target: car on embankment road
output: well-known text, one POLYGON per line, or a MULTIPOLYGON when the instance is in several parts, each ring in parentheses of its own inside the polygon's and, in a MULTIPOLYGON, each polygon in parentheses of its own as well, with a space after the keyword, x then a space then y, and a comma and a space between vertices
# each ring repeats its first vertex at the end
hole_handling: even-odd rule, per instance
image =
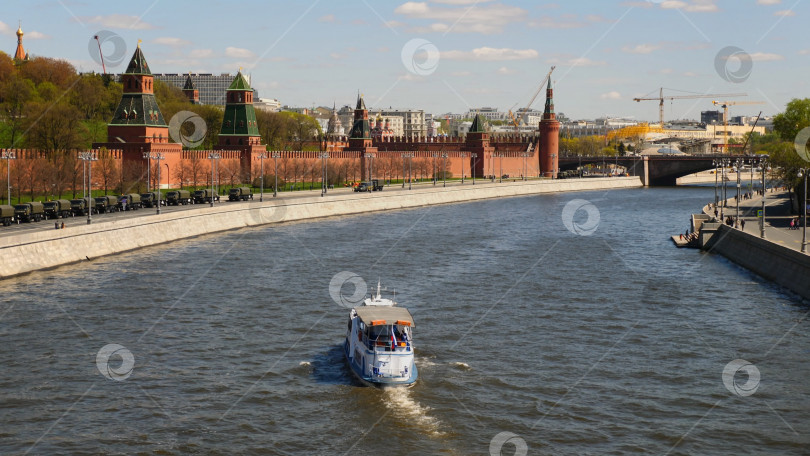
POLYGON ((4 226, 10 226, 14 220, 15 210, 14 206, 8 205, 0 205, 0 222, 4 226))
POLYGON ((141 202, 141 206, 145 208, 150 208, 154 207, 159 204, 158 196, 156 192, 149 192, 140 194, 141 202))
POLYGON ((73 214, 70 200, 59 199, 59 200, 48 201, 43 203, 45 215, 45 218, 52 219, 64 218, 72 216, 73 214))
POLYGON ((240 200, 245 201, 253 199, 253 194, 251 189, 247 187, 236 187, 230 189, 229 194, 229 201, 238 201, 240 200))
POLYGON ((44 206, 41 202, 30 202, 19 204, 14 206, 15 210, 15 219, 21 222, 38 222, 45 217, 44 206))
POLYGON ((94 207, 95 203, 93 199, 88 197, 83 198, 70 200, 71 206, 71 210, 74 215, 87 215, 94 207))

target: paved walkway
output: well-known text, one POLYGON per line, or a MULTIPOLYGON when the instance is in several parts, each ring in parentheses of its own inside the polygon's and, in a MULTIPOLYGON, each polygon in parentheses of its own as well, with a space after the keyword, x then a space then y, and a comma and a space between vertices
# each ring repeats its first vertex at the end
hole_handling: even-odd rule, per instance
MULTIPOLYGON (((790 219, 795 219, 796 215, 791 213, 791 193, 786 191, 769 191, 766 196, 766 209, 765 238, 781 245, 800 251, 803 233, 802 224, 798 229, 790 230, 790 219)), ((740 219, 745 221, 744 231, 757 236, 761 233, 757 211, 761 209, 762 197, 755 194, 752 199, 744 199, 740 201, 740 219)), ((736 201, 732 198, 727 201, 727 206, 722 209, 724 217, 731 216, 733 219, 736 215, 736 201)), ((718 207, 718 220, 720 211, 718 207)), ((708 215, 713 216, 713 211, 708 215)), ((810 252, 810 244, 807 251, 810 252)))

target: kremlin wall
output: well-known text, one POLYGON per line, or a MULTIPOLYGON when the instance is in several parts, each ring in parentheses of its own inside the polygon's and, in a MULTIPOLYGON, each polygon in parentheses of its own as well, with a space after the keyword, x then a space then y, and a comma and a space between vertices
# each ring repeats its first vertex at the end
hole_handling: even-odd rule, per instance
MULTIPOLYGON (((279 177, 289 182, 292 167, 293 177, 317 174, 321 168, 323 151, 329 154, 327 165, 331 176, 335 169, 346 180, 376 178, 399 179, 407 177, 410 166, 412 178, 431 178, 445 170, 453 177, 485 177, 506 175, 512 178, 524 176, 554 178, 558 169, 558 141, 560 124, 555 118, 552 87, 549 80, 543 117, 535 134, 492 135, 486 131, 483 118, 477 115, 467 135, 461 138, 434 137, 428 138, 401 138, 378 134, 372 126, 363 97, 358 95, 349 137, 334 135, 333 121, 338 121, 334 114, 323 140, 315 142, 320 151, 268 151, 261 143, 253 102, 253 90, 240 70, 227 90, 225 111, 218 144, 213 151, 184 149, 183 144, 174 141, 153 92, 154 78, 139 44, 122 77, 123 95, 108 126, 108 141, 91 145, 96 158, 112 158, 130 182, 142 180, 150 173, 155 184, 158 166, 167 171, 161 177, 160 188, 174 188, 210 183, 212 154, 216 154, 220 182, 223 169, 238 175, 237 181, 247 183, 260 176, 260 167, 263 154, 265 175, 271 174, 277 165, 279 177), (193 166, 195 170, 193 180, 187 170, 193 166), (152 165, 151 173, 147 172, 147 163, 152 165)), ((199 102, 199 94, 189 76, 183 91, 192 103, 199 102)), ((20 150, 16 155, 22 159, 34 159, 44 155, 36 151, 20 150)), ((100 187, 96 179, 93 187, 100 187)))

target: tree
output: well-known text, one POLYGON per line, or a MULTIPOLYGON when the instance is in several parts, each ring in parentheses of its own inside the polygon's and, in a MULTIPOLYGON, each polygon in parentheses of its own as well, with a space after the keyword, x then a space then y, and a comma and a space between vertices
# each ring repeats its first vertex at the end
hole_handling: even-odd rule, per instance
POLYGON ((9 147, 18 147, 19 138, 19 134, 23 128, 23 122, 25 113, 29 102, 33 99, 36 94, 36 90, 35 85, 31 81, 21 77, 16 74, 12 74, 0 87, 0 106, 5 117, 10 133, 10 137, 6 146, 9 147))
POLYGON ((623 142, 619 142, 618 151, 619 156, 624 157, 626 154, 626 150, 623 142))
POLYGON ((810 99, 805 98, 803 99, 794 99, 789 102, 784 112, 776 115, 773 119, 774 129, 784 141, 793 142, 800 131, 804 128, 810 126, 810 99))

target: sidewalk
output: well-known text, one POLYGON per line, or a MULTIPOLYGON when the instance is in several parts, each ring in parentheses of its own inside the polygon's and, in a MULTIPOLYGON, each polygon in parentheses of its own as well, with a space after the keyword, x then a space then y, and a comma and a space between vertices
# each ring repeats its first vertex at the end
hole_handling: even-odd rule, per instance
MULTIPOLYGON (((786 191, 769 191, 766 196, 766 209, 765 238, 770 241, 798 251, 801 251, 802 235, 802 224, 800 223, 799 229, 790 230, 790 221, 797 216, 790 213, 790 193, 786 191)), ((740 201, 740 219, 745 221, 744 232, 760 237, 760 227, 757 212, 762 207, 762 196, 755 194, 752 199, 744 199, 740 201)), ((736 214, 736 200, 732 198, 727 201, 727 206, 723 208, 723 216, 735 218, 736 214)), ((705 212, 710 216, 714 216, 713 209, 705 212)), ((720 210, 718 206, 718 220, 720 220, 720 210)), ((810 251, 810 245, 807 250, 810 251)))

